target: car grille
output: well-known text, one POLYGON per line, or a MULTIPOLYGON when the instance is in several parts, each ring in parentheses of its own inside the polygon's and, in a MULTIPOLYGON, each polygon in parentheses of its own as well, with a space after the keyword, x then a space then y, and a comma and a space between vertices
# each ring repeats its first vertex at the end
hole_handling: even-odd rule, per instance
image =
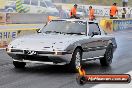
POLYGON ((24 58, 24 60, 37 61, 50 62, 51 62, 53 61, 49 59, 48 56, 42 56, 44 57, 38 56, 34 56, 22 55, 17 55, 18 59, 17 57, 17 60, 23 60, 24 58))

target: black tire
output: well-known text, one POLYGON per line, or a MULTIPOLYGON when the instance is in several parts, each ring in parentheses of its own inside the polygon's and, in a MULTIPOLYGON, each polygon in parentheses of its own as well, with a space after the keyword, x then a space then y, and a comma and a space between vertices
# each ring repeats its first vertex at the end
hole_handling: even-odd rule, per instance
POLYGON ((104 66, 110 66, 111 62, 112 64, 113 54, 113 45, 111 43, 107 48, 105 54, 104 53, 104 58, 101 58, 100 61, 101 65, 104 66))
POLYGON ((77 83, 82 86, 83 85, 87 82, 87 81, 86 77, 82 76, 78 76, 76 79, 77 83))
POLYGON ((25 68, 26 63, 22 62, 13 61, 13 66, 14 64, 15 68, 25 68))
POLYGON ((73 72, 78 72, 78 67, 80 67, 82 63, 82 51, 78 48, 76 49, 75 49, 74 53, 73 53, 71 61, 69 65, 70 71, 73 72), (80 56, 80 61, 79 59, 80 56), (77 59, 77 57, 78 57, 78 58, 77 59), (79 65, 79 63, 80 63, 80 64, 79 65))

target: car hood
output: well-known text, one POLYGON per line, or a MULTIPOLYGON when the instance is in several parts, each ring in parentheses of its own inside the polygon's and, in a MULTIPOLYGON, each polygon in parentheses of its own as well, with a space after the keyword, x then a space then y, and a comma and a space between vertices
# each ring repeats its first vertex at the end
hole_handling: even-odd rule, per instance
POLYGON ((58 50, 63 50, 70 44, 74 43, 74 42, 79 40, 82 39, 84 39, 82 38, 86 36, 84 35, 75 35, 59 34, 52 34, 54 33, 48 34, 43 34, 39 33, 41 34, 36 34, 32 35, 24 36, 20 38, 16 39, 9 44, 9 47, 12 48, 26 50, 39 50, 39 51, 41 50, 52 51, 53 49, 58 50))

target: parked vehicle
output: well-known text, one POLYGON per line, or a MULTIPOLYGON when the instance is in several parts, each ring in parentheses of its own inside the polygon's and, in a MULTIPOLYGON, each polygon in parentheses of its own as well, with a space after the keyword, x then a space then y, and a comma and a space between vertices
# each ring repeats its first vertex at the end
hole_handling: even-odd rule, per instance
MULTIPOLYGON (((28 12, 26 13, 42 13, 55 14, 55 13, 58 14, 59 12, 55 6, 52 2, 51 0, 22 0, 22 5, 23 7, 28 9, 28 12)), ((9 4, 5 7, 6 12, 15 12, 16 10, 16 2, 15 1, 9 4)))
POLYGON ((13 1, 8 1, 8 3, 5 7, 5 12, 16 12, 16 3, 13 1))

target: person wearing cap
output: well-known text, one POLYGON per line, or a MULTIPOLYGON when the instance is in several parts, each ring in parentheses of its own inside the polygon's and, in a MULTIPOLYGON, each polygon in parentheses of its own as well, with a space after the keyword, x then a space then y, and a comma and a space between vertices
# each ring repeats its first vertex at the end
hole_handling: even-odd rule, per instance
POLYGON ((117 15, 118 11, 117 7, 117 3, 115 3, 111 6, 110 11, 110 18, 112 19, 117 15))
POLYGON ((71 9, 70 14, 70 18, 78 18, 76 12, 77 14, 77 6, 79 5, 75 4, 73 8, 71 9))
POLYGON ((89 20, 93 20, 92 21, 95 19, 94 10, 91 5, 89 8, 89 20))

